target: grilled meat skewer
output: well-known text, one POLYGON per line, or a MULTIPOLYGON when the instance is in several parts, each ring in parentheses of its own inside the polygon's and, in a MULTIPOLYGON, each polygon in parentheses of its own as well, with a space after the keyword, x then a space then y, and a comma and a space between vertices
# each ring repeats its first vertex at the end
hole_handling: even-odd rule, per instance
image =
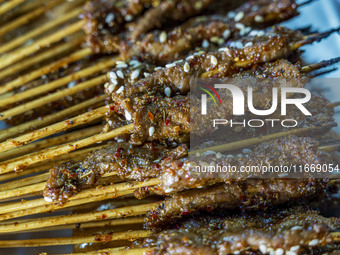
POLYGON ((257 214, 244 213, 240 215, 214 216, 200 216, 186 220, 182 223, 178 223, 177 229, 168 230, 155 234, 151 237, 144 240, 144 242, 137 241, 137 246, 148 247, 155 247, 153 254, 249 254, 265 254, 269 253, 293 255, 302 254, 306 252, 312 252, 313 249, 319 249, 324 252, 339 249, 339 245, 332 244, 333 238, 331 232, 340 230, 340 222, 338 218, 326 218, 313 211, 300 207, 286 210, 278 209, 272 210, 268 212, 261 212, 261 216, 257 214))
POLYGON ((188 149, 185 144, 173 149, 158 145, 148 144, 141 146, 134 146, 124 143, 119 143, 89 154, 88 158, 82 161, 64 163, 50 170, 50 177, 44 191, 44 196, 49 198, 57 202, 64 203, 69 197, 74 195, 83 189, 92 187, 104 173, 115 172, 120 178, 131 180, 141 180, 152 177, 158 177, 161 181, 160 185, 149 190, 157 193, 169 195, 181 190, 188 189, 197 188, 222 182, 227 184, 233 179, 238 180, 242 180, 250 176, 246 173, 234 174, 222 173, 215 178, 203 178, 192 170, 192 165, 204 165, 204 162, 213 162, 222 166, 236 166, 238 170, 242 165, 273 165, 278 166, 282 165, 329 164, 332 160, 329 154, 318 150, 318 144, 314 139, 310 138, 286 137, 267 142, 251 147, 249 151, 241 157, 230 157, 229 155, 215 154, 200 155, 197 157, 187 157, 188 149))

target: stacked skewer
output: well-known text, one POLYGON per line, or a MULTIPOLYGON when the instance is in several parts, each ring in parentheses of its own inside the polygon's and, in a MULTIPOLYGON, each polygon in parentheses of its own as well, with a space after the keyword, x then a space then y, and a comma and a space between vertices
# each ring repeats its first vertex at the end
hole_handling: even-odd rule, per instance
MULTIPOLYGON (((223 143, 212 148, 220 153, 206 155, 198 149, 188 147, 191 128, 188 122, 192 113, 188 107, 189 79, 196 77, 236 78, 249 77, 291 78, 302 79, 320 75, 319 70, 339 62, 338 58, 300 67, 299 50, 305 45, 319 41, 340 30, 334 29, 321 33, 305 34, 280 27, 269 27, 298 15, 298 9, 311 1, 299 5, 292 1, 277 1, 259 0, 248 3, 244 1, 104 1, 56 0, 43 4, 40 0, 24 1, 11 0, 0 5, 1 22, 0 35, 4 35, 0 47, 0 120, 4 120, 12 126, 0 132, 0 197, 1 201, 0 232, 5 235, 23 232, 37 232, 73 229, 75 236, 22 240, 0 240, 0 247, 58 246, 91 243, 103 244, 90 248, 89 254, 98 253, 116 254, 177 253, 201 252, 228 254, 250 253, 277 254, 299 254, 303 252, 331 252, 339 249, 339 218, 327 219, 308 209, 292 209, 275 219, 277 207, 294 206, 298 200, 311 200, 337 182, 316 179, 234 180, 228 177, 204 180, 190 174, 189 168, 192 163, 218 161, 228 164, 255 163, 263 159, 260 155, 270 156, 280 162, 283 158, 296 164, 330 164, 337 146, 321 146, 319 140, 334 126, 333 113, 338 103, 331 103, 321 96, 315 95, 311 104, 315 118, 307 119, 294 112, 289 113, 304 124, 293 130, 277 130, 263 134, 245 133, 238 142, 229 138, 238 136, 237 130, 230 131, 223 143), (224 209, 232 211, 266 211, 273 220, 269 223, 261 223, 250 214, 246 216, 223 214, 224 209), (205 211, 211 212, 207 225, 202 225, 196 234, 194 222, 191 229, 186 222, 193 221, 205 211), (244 229, 230 228, 225 222, 229 220, 239 221, 243 216, 254 222, 244 229), (112 208, 97 207, 108 200, 112 208), (90 234, 76 235, 81 229, 88 229, 90 234), (290 219, 298 216, 304 220, 290 223, 290 219), (293 157, 299 148, 306 154, 293 157), (50 216, 47 212, 60 212, 64 215, 50 216), (222 221, 218 226, 211 227, 211 222, 222 221), (43 16, 49 9, 51 20, 43 16), (239 6, 234 10, 224 11, 234 5, 239 6), (132 245, 125 241, 140 239, 132 245), (286 150, 280 147, 281 143, 288 144, 286 150), (207 232, 214 232, 209 240, 207 232), (175 229, 162 231, 167 226, 175 229)), ((209 135, 211 130, 202 130, 203 135, 209 135)))

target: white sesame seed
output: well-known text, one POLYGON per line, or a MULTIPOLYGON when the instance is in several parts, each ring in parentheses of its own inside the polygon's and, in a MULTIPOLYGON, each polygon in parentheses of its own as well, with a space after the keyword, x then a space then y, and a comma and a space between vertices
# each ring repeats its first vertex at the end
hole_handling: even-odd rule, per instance
POLYGON ((209 47, 209 43, 205 38, 202 43, 202 47, 204 48, 208 48, 209 47))
POLYGON ((182 63, 184 61, 181 59, 176 61, 173 63, 179 64, 177 63, 182 63))
POLYGON ((227 158, 233 158, 235 157, 231 154, 227 155, 227 158))
POLYGON ((167 38, 167 35, 165 31, 161 32, 161 33, 159 37, 160 42, 162 43, 166 42, 167 38))
POLYGON ((117 60, 116 63, 118 65, 122 65, 127 63, 125 61, 117 60))
POLYGON ((165 95, 168 97, 172 96, 171 95, 171 89, 168 87, 167 86, 164 90, 165 95))
POLYGON ((126 21, 128 22, 132 21, 133 17, 132 15, 126 15, 125 18, 126 21))
POLYGON ((117 64, 116 67, 121 69, 126 68, 129 66, 125 63, 123 64, 117 64))
POLYGON ((154 70, 156 71, 162 69, 162 67, 155 67, 154 70))
POLYGON ((53 200, 49 197, 44 197, 44 199, 45 201, 51 203, 49 202, 53 202, 53 200))
POLYGON ((184 72, 188 73, 190 70, 190 66, 188 62, 187 61, 184 65, 184 72))
POLYGON ((198 2, 196 2, 195 5, 195 9, 198 10, 202 9, 203 5, 204 4, 200 1, 198 2))
POLYGON ((304 229, 300 226, 295 226, 291 228, 292 231, 297 230, 299 230, 304 229))
POLYGON ((139 64, 141 63, 137 60, 131 60, 129 63, 130 66, 137 65, 135 64, 139 64))
POLYGON ((315 239, 311 241, 307 244, 310 246, 314 246, 318 245, 319 241, 318 239, 315 239))
POLYGON ((221 48, 217 51, 224 52, 229 52, 229 48, 227 47, 223 47, 225 48, 221 48))
POLYGON ((242 153, 246 153, 244 154, 249 153, 253 152, 249 149, 244 149, 243 148, 242 153))
POLYGON ((251 31, 251 28, 249 27, 247 27, 245 28, 240 31, 240 35, 243 36, 247 34, 251 31))
POLYGON ((144 77, 148 77, 152 74, 146 72, 144 72, 144 77))
POLYGON ((117 143, 123 143, 125 141, 123 139, 119 139, 118 138, 117 143))
POLYGON ((214 67, 215 66, 218 64, 218 61, 216 57, 212 55, 211 58, 211 63, 214 67))
POLYGON ((219 44, 217 45, 221 45, 225 43, 225 40, 222 38, 220 38, 217 43, 219 44))
POLYGON ((291 247, 290 251, 295 252, 299 250, 300 248, 300 246, 298 245, 296 246, 291 247))
POLYGON ((201 154, 198 152, 194 155, 197 157, 200 157, 201 154))
POLYGON ((227 17, 232 19, 233 18, 237 15, 236 14, 234 11, 230 11, 229 13, 228 11, 227 17))
POLYGON ((130 121, 132 118, 131 114, 126 110, 125 111, 125 116, 126 120, 130 121))
POLYGON ((217 43, 219 39, 219 37, 215 36, 214 36, 210 38, 210 41, 214 43, 217 43))
POLYGON ((235 46, 234 47, 238 49, 243 49, 244 47, 243 43, 241 41, 237 41, 236 43, 235 41, 235 46))
POLYGON ((271 251, 270 250, 269 255, 275 255, 275 251, 271 251))
POLYGON ((166 64, 165 68, 166 67, 167 68, 171 68, 176 66, 176 63, 169 63, 171 64, 166 64))
POLYGON ((134 80, 138 78, 140 74, 140 69, 136 69, 138 70, 134 70, 131 75, 131 79, 134 80))
POLYGON ((236 23, 235 26, 237 29, 241 30, 245 29, 245 25, 241 23, 236 23))
POLYGON ((237 22, 244 18, 244 12, 242 11, 238 13, 237 13, 235 17, 234 16, 234 21, 237 22))
POLYGON ((281 248, 279 248, 275 250, 275 255, 283 255, 284 254, 284 250, 281 248))
POLYGON ((117 71, 117 76, 122 79, 124 79, 124 73, 120 70, 117 71))
POLYGON ((244 47, 252 47, 253 45, 253 43, 251 42, 249 42, 245 44, 244 47))
POLYGON ((195 56, 191 55, 187 57, 186 60, 189 60, 195 58, 193 57, 195 56))
POLYGON ((258 37, 263 36, 265 35, 265 32, 262 30, 260 31, 258 31, 257 36, 260 36, 258 37))
POLYGON ((201 56, 206 52, 204 51, 199 51, 198 54, 200 56, 201 56))
POLYGON ((267 253, 267 249, 266 245, 262 244, 259 246, 259 249, 262 254, 266 254, 267 253))
POLYGON ((264 19, 261 15, 257 15, 256 17, 255 15, 255 21, 259 23, 263 22, 264 20, 264 19))
POLYGON ((258 30, 252 30, 249 35, 252 36, 257 36, 258 32, 258 30))
POLYGON ((115 92, 118 94, 122 93, 124 89, 124 86, 122 86, 115 92))
POLYGON ((113 13, 110 13, 106 16, 105 21, 107 24, 108 24, 112 22, 114 20, 115 16, 113 13))
POLYGON ((67 87, 70 88, 74 87, 77 83, 76 81, 71 81, 73 82, 68 83, 67 87))
POLYGON ((108 120, 108 123, 111 127, 113 123, 112 120, 108 120))
POLYGON ((228 29, 226 29, 223 33, 223 38, 228 39, 230 37, 231 33, 232 32, 228 29))
POLYGON ((107 88, 110 84, 111 83, 107 82, 104 84, 104 88, 107 88))
POLYGON ((293 251, 286 251, 286 255, 297 255, 297 252, 293 251))
POLYGON ((112 80, 117 80, 117 76, 115 72, 111 71, 110 73, 109 71, 109 79, 112 80))
POLYGON ((151 126, 149 129, 149 136, 153 136, 155 129, 155 128, 151 126))
POLYGON ((243 154, 238 154, 237 157, 239 158, 243 158, 243 154))
POLYGON ((222 155, 219 151, 216 155, 217 160, 218 159, 222 158, 222 155))
POLYGON ((112 81, 111 79, 112 84, 117 85, 118 85, 118 80, 113 79, 112 81))
POLYGON ((108 89, 109 93, 112 93, 114 90, 116 86, 117 85, 112 84, 108 86, 108 89))

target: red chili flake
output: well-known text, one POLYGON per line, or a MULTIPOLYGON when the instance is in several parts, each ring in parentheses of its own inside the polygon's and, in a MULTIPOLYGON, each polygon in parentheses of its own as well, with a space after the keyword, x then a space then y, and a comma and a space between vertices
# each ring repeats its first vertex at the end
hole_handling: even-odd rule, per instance
POLYGON ((77 176, 77 174, 76 173, 72 173, 71 175, 70 173, 71 178, 76 178, 77 176))
POLYGON ((73 121, 68 120, 64 122, 66 123, 64 124, 68 125, 72 125, 73 123, 73 121))
POLYGON ((110 106, 109 108, 111 111, 115 111, 115 107, 114 106, 110 106))
POLYGON ((152 215, 152 219, 153 221, 157 219, 157 217, 156 213, 153 212, 152 215))
POLYGON ((119 147, 114 155, 114 157, 120 157, 121 153, 124 149, 125 148, 119 147))
POLYGON ((67 169, 63 169, 62 172, 63 173, 68 173, 68 170, 67 169))
POLYGON ((206 209, 209 213, 210 212, 214 210, 214 207, 210 205, 208 205, 206 209))
POLYGON ((125 150, 123 149, 125 148, 120 147, 118 149, 117 147, 117 152, 119 152, 119 153, 125 150))
POLYGON ((177 163, 179 164, 176 166, 181 167, 185 164, 183 162, 179 162, 181 163, 177 163))
POLYGON ((154 116, 149 110, 147 114, 149 118, 151 121, 154 121, 154 116))
POLYGON ((156 169, 160 169, 160 165, 157 163, 156 162, 155 167, 156 169))
POLYGON ((167 118, 165 122, 165 125, 168 126, 169 126, 170 122, 170 118, 167 118))
POLYGON ((107 215, 106 214, 102 214, 101 218, 104 219, 108 218, 107 217, 107 215))
POLYGON ((186 209, 182 211, 181 214, 182 215, 186 215, 191 213, 191 211, 186 209))

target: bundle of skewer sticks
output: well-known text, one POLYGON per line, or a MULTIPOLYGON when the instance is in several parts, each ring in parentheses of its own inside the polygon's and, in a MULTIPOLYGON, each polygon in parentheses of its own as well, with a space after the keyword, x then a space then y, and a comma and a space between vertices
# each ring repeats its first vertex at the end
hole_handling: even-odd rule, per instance
MULTIPOLYGON (((108 146, 108 141, 121 134, 127 133, 133 129, 134 123, 105 133, 101 121, 106 115, 110 105, 105 105, 105 96, 101 95, 39 119, 33 120, 0 131, 0 200, 1 204, 0 227, 0 234, 9 234, 21 232, 50 231, 68 229, 75 229, 77 224, 81 223, 82 228, 93 228, 111 226, 127 226, 143 223, 145 214, 159 205, 161 198, 137 203, 131 196, 137 188, 157 186, 160 182, 156 177, 143 182, 135 181, 125 182, 118 178, 114 172, 103 176, 103 181, 97 187, 79 192, 63 205, 53 204, 41 197, 49 175, 48 170, 64 161, 82 159, 88 152, 108 146), (48 216, 35 219, 17 219, 25 216, 40 215, 45 212, 75 210, 86 204, 120 198, 132 199, 131 205, 95 212, 89 212, 59 216, 48 216), (109 184, 105 183, 106 177, 109 184)), ((85 35, 82 30, 85 21, 77 19, 82 12, 83 0, 76 0, 69 2, 65 0, 42 1, 38 0, 27 1, 19 0, 12 0, 4 2, 0 0, 0 16, 2 16, 0 30, 1 43, 0 48, 0 79, 1 83, 0 90, 0 109, 24 100, 28 101, 1 111, 0 121, 5 120, 62 98, 99 85, 104 85, 108 80, 106 73, 122 58, 118 56, 103 56, 91 65, 83 69, 26 91, 15 93, 15 90, 44 75, 50 74, 95 54, 91 48, 84 46, 85 35), (9 33, 35 22, 42 22, 45 12, 59 8, 70 10, 46 23, 18 35, 9 33), (69 88, 64 86, 76 80, 84 80, 75 86, 69 88)), ((22 240, 0 240, 0 247, 23 247, 65 245, 137 239, 150 236, 152 231, 139 229, 96 236, 91 235, 57 238, 22 240)), ((306 133, 314 128, 301 128, 290 131, 278 133, 221 145, 212 149, 223 152, 246 148, 275 138, 306 133)), ((292 51, 300 49, 304 45, 323 39, 339 29, 333 29, 324 33, 308 35, 302 40, 290 46, 292 51)), ((116 254, 142 254, 153 249, 147 248, 125 250, 126 246, 97 251, 97 253, 116 254)), ((334 64, 340 60, 337 58, 303 67, 302 72, 309 73, 334 64)), ((328 151, 337 150, 338 146, 322 146, 320 150, 328 151)), ((214 71, 202 74, 202 78, 215 75, 214 71)), ((335 241, 340 241, 340 233, 333 234, 335 241)), ((337 107, 340 103, 332 103, 328 107, 337 107)))

